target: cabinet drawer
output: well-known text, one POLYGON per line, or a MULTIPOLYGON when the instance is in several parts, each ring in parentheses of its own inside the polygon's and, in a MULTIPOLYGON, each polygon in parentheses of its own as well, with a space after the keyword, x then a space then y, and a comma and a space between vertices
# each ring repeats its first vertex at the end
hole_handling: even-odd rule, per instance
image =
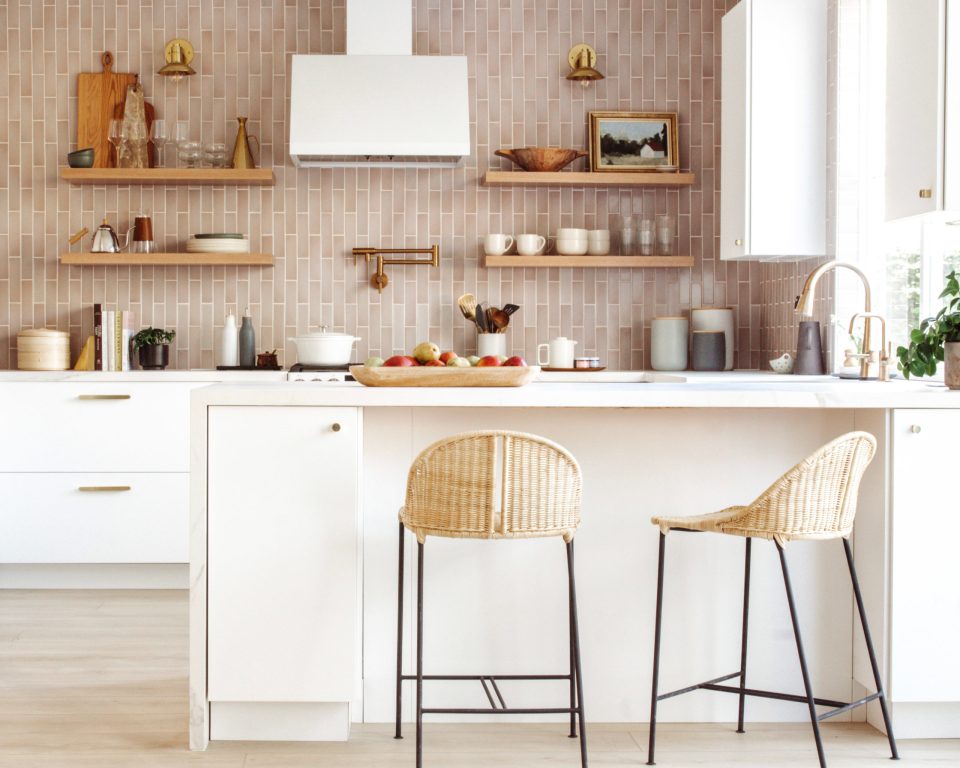
POLYGON ((33 383, 0 383, 0 422, 3 426, 3 438, 0 442, 0 472, 135 472, 139 471, 184 472, 189 471, 189 413, 190 391, 196 386, 188 383, 125 384, 97 383, 33 383))
POLYGON ((189 475, 185 473, 0 473, 0 563, 182 563, 188 561, 189 507, 189 475))

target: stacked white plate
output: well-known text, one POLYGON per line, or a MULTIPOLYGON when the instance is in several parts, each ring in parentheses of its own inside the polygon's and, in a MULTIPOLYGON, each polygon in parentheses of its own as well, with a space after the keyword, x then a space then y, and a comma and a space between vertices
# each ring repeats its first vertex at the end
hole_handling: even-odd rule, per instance
POLYGON ((250 253, 249 239, 240 233, 199 233, 188 238, 185 250, 189 253, 250 253))

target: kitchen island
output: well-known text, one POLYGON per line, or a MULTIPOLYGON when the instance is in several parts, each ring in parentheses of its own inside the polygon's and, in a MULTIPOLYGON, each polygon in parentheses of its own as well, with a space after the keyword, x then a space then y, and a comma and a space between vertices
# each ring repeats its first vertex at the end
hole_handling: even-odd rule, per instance
MULTIPOLYGON (((935 541, 915 541, 904 525, 893 538, 894 521, 915 511, 895 490, 896 467, 936 466, 960 424, 960 394, 923 382, 856 382, 739 373, 691 377, 684 383, 535 383, 519 389, 370 389, 355 385, 225 383, 196 390, 192 395, 190 744, 202 750, 210 739, 344 739, 351 723, 393 720, 396 614, 397 510, 402 502, 407 470, 418 451, 449 433, 482 428, 516 429, 545 435, 569 448, 584 469, 583 523, 576 540, 587 718, 595 722, 643 721, 648 713, 657 533, 648 518, 655 513, 696 514, 751 500, 781 473, 827 440, 855 428, 876 434, 881 449, 863 484, 855 540, 857 561, 900 735, 957 735, 960 669, 947 649, 960 632, 954 610, 929 611, 922 585, 947 584, 957 569, 947 549, 960 531, 947 504, 928 497, 923 510, 945 533, 935 541), (952 573, 918 575, 911 562, 939 563, 952 573), (928 609, 924 628, 891 619, 928 609), (923 644, 944 636, 943 652, 923 644)), ((426 555, 426 673, 564 673, 567 662, 563 549, 557 541, 491 542, 429 539, 426 555)), ((743 547, 725 538, 676 535, 668 551, 668 589, 674 590, 665 619, 661 683, 664 690, 731 671, 738 662, 743 547)), ((816 692, 827 698, 855 699, 870 676, 854 626, 848 580, 839 544, 794 543, 788 547, 816 692)), ((794 692, 802 688, 773 544, 755 547, 749 679, 757 686, 794 692)), ((681 721, 735 720, 735 701, 703 693, 664 704, 661 718, 681 721)), ((481 687, 439 682, 426 688, 428 706, 485 705, 481 687)), ((807 711, 790 703, 756 699, 748 704, 748 721, 803 721, 807 711)), ((520 684, 503 690, 510 706, 534 706, 564 695, 561 684, 520 684)), ((407 669, 412 669, 412 636, 405 641, 407 669)), ((403 716, 411 718, 413 697, 407 692, 403 716)))

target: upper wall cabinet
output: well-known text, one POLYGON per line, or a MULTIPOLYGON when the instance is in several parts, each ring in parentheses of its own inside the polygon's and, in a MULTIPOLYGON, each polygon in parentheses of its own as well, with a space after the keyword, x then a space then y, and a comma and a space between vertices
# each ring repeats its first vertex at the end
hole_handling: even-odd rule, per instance
POLYGON ((960 2, 953 0, 949 9, 945 0, 888 0, 886 15, 886 216, 888 220, 938 211, 960 209, 960 149, 956 135, 960 127, 960 33, 960 2))
POLYGON ((827 0, 743 0, 723 17, 722 34, 721 259, 766 259, 820 256, 826 253, 827 0))

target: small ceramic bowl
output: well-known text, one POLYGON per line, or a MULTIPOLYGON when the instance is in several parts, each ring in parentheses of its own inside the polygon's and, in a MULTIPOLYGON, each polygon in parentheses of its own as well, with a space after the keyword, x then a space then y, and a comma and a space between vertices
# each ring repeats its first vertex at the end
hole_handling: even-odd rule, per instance
POLYGON ((80 150, 74 151, 67 154, 67 161, 69 166, 75 168, 89 168, 93 166, 95 157, 95 148, 86 148, 80 150))
POLYGON ((769 361, 770 367, 775 373, 782 374, 791 374, 794 369, 794 358, 790 353, 786 353, 778 358, 769 361))

